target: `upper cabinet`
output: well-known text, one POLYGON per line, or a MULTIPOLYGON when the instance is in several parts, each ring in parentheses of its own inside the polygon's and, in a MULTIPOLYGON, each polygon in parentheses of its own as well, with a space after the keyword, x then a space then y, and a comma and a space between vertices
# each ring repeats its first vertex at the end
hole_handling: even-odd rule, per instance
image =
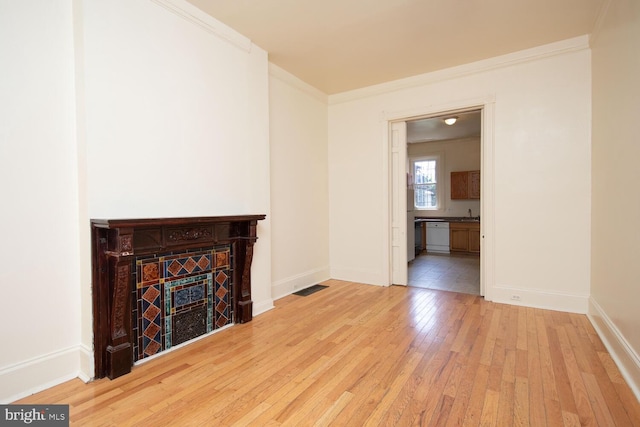
POLYGON ((451 200, 480 199, 480 170, 474 171, 467 171, 451 172, 451 200))
POLYGON ((469 172, 451 172, 451 200, 468 199, 469 189, 469 172))
POLYGON ((480 170, 474 171, 469 171, 469 199, 480 199, 480 170))

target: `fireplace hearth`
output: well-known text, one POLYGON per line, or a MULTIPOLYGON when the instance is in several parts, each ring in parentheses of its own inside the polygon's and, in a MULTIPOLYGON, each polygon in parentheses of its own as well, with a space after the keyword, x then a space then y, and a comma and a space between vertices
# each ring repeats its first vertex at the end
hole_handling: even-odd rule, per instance
POLYGON ((250 272, 256 235, 257 221, 264 219, 265 215, 179 218, 92 220, 92 251, 95 378, 108 377, 112 379, 128 373, 135 362, 154 355, 226 325, 252 321, 251 283, 250 272))

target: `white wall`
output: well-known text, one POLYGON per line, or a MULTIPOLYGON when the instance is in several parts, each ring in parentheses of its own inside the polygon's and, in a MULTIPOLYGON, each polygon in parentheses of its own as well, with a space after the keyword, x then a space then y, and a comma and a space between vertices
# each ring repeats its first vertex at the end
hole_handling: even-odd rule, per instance
POLYGON ((264 157, 268 142, 268 124, 250 108, 254 102, 262 107, 261 114, 268 118, 267 88, 257 93, 251 92, 252 67, 259 67, 262 74, 267 72, 266 52, 254 46, 245 51, 148 0, 117 0, 108 2, 86 1, 84 8, 87 119, 90 213, 91 217, 139 217, 216 215, 248 213, 264 213, 265 205, 256 204, 250 195, 254 184, 268 190, 268 157, 264 157), (257 141, 250 130, 255 127, 262 130, 257 141), (260 64, 251 63, 253 54, 261 58, 260 64), (260 175, 267 180, 257 181, 256 168, 260 175))
POLYGON ((479 137, 453 140, 407 144, 407 150, 410 161, 415 158, 433 155, 440 155, 443 169, 442 195, 443 204, 440 210, 422 210, 416 211, 416 216, 432 217, 437 216, 459 217, 467 216, 470 208, 474 217, 480 215, 480 200, 451 200, 451 172, 477 170, 481 170, 481 147, 479 137))
POLYGON ((4 325, 15 325, 3 331, 0 359, 0 400, 8 401, 73 376, 92 377, 90 343, 91 313, 87 259, 89 218, 119 218, 216 215, 265 213, 268 219, 259 223, 252 273, 252 294, 255 315, 272 307, 271 275, 268 71, 267 53, 182 0, 73 0, 78 16, 74 27, 71 1, 0 1, 0 50, 4 65, 0 96, 3 115, 1 167, 8 209, 2 211, 4 267, 1 271, 5 305, 0 315, 4 325))
POLYGON ((2 189, 2 208, 0 212, 0 233, 3 243, 0 247, 2 298, 0 314, 0 343, 0 402, 8 402, 24 394, 78 375, 80 353, 80 305, 77 158, 75 134, 75 106, 72 17, 71 1, 26 0, 22 1, 0 0, 0 61, 2 68, 0 86, 0 178, 2 189))
POLYGON ((327 124, 327 96, 274 65, 270 65, 270 82, 269 86, 271 178, 272 248, 272 282, 274 299, 281 297, 329 278, 328 179, 327 124))
POLYGON ((640 312, 637 305, 640 300, 640 264, 637 259, 640 230, 634 223, 640 216, 640 200, 638 194, 640 147, 638 140, 637 121, 640 110, 640 55, 640 3, 628 0, 611 1, 607 12, 592 40, 593 100, 593 125, 592 244, 591 295, 590 316, 636 395, 640 398, 640 312))
POLYGON ((585 36, 510 55, 389 84, 329 97, 330 259, 332 277, 383 285, 389 283, 388 235, 388 166, 385 161, 388 117, 414 116, 438 107, 445 110, 481 99, 495 99, 491 127, 493 170, 483 169, 483 175, 493 174, 493 205, 483 207, 483 224, 490 220, 494 232, 486 237, 493 242, 493 250, 487 256, 495 269, 495 278, 488 285, 494 301, 510 301, 511 295, 518 294, 525 305, 586 312, 589 291, 590 235, 590 55, 585 36))

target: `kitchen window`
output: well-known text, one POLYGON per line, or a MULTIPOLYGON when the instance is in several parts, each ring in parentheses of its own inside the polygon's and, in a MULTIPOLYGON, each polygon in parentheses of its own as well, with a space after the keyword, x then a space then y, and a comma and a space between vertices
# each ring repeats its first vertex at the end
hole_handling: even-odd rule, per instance
POLYGON ((439 165, 439 156, 430 156, 432 157, 417 158, 412 161, 413 169, 414 207, 417 210, 439 210, 440 204, 439 165))

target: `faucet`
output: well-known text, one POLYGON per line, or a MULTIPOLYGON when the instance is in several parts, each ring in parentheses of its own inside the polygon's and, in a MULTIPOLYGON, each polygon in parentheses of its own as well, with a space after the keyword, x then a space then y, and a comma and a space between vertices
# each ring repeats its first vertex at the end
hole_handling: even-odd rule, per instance
POLYGON ((469 207, 468 211, 470 219, 471 217, 472 219, 472 211, 469 207))

